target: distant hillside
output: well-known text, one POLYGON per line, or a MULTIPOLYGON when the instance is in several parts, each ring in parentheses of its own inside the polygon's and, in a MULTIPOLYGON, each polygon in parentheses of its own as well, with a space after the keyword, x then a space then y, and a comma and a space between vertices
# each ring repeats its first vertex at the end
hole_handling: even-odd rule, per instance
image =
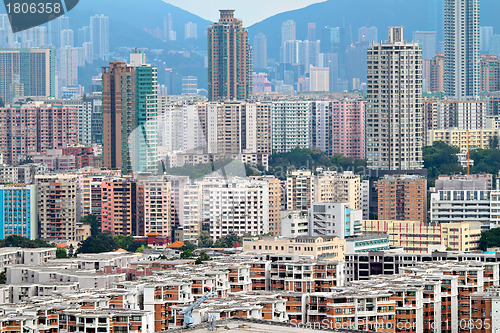
MULTIPOLYGON (((133 47, 154 49, 163 48, 187 49, 198 48, 206 51, 206 29, 210 22, 184 10, 160 0, 81 0, 76 7, 67 14, 70 19, 70 26, 74 30, 76 41, 78 29, 89 24, 89 17, 98 14, 103 14, 110 17, 110 46, 111 50, 118 47, 133 47), (159 28, 163 30, 164 20, 170 12, 172 17, 173 27, 177 34, 177 41, 165 43, 145 32, 143 28, 152 29, 159 28), (198 41, 184 41, 184 25, 187 22, 197 23, 198 35, 198 41)), ((0 8, 0 13, 6 13, 3 4, 0 8)))
MULTIPOLYGON (((443 18, 444 0, 329 0, 325 2, 311 5, 302 9, 281 13, 249 27, 250 41, 253 42, 253 37, 259 33, 265 33, 268 43, 268 56, 277 59, 279 58, 279 48, 281 40, 281 25, 284 20, 293 19, 296 23, 298 39, 307 39, 307 23, 316 22, 316 37, 320 37, 322 27, 327 26, 342 27, 346 28, 346 37, 350 41, 350 31, 352 31, 352 38, 356 42, 358 28, 362 26, 377 26, 379 33, 379 39, 387 39, 387 26, 405 26, 405 39, 411 40, 413 31, 420 30, 437 31, 440 39, 442 40, 444 23, 443 18)), ((481 26, 491 25, 495 27, 495 32, 500 34, 500 22, 497 17, 500 10, 500 0, 481 0, 481 26)))
POLYGON ((177 48, 190 47, 201 47, 206 49, 206 28, 211 22, 208 21, 177 7, 159 0, 83 0, 68 14, 72 28, 76 29, 82 26, 89 25, 89 17, 96 14, 103 14, 110 17, 110 47, 112 48, 125 46, 145 48, 162 48, 174 46, 177 48), (164 20, 170 12, 172 16, 173 26, 177 34, 177 41, 168 45, 148 34, 144 32, 144 28, 151 29, 158 28, 163 29, 164 24, 164 20), (187 22, 192 22, 197 24, 198 32, 198 42, 193 45, 193 43, 188 43, 184 46, 184 24, 187 22))

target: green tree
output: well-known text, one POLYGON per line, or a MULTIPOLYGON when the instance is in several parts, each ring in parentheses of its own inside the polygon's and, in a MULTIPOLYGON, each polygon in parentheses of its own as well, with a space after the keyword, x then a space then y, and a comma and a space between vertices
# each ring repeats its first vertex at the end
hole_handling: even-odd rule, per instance
POLYGON ((457 156, 459 152, 459 148, 452 147, 441 141, 437 141, 431 146, 423 147, 423 154, 424 166, 427 170, 428 186, 434 186, 435 180, 439 175, 460 174, 464 172, 463 167, 459 164, 457 156))
POLYGON ((143 253, 144 251, 147 247, 145 244, 143 244, 133 252, 138 253, 143 253))
MULTIPOLYGON (((114 241, 116 247, 119 248, 126 250, 128 250, 134 242, 134 238, 131 236, 117 235, 113 237, 113 241, 114 241)), ((134 250, 140 247, 140 245, 138 245, 134 250)))
POLYGON ((126 249, 127 251, 132 252, 144 252, 144 249, 148 248, 146 242, 136 241, 135 241, 129 245, 126 249), (141 250, 141 251, 138 250, 142 249, 141 250))
POLYGON ((213 239, 210 235, 208 231, 204 230, 202 230, 199 237, 198 238, 198 246, 203 248, 207 248, 212 247, 213 243, 213 239))
POLYGON ((242 237, 241 237, 236 234, 229 234, 224 236, 223 236, 217 240, 213 246, 213 247, 218 248, 230 248, 234 247, 235 243, 238 242, 241 246, 242 242, 242 237))
POLYGON ((187 249, 185 250, 180 254, 180 258, 183 259, 189 259, 193 257, 194 257, 194 255, 191 250, 187 249))
POLYGON ((70 246, 68 248, 68 257, 73 257, 75 250, 74 252, 74 247, 71 243, 70 246))
POLYGON ((195 263, 196 265, 200 265, 202 262, 211 260, 210 256, 204 251, 201 251, 199 256, 195 263))
POLYGON ((0 241, 0 247, 15 247, 28 248, 49 247, 53 247, 55 246, 44 241, 39 239, 31 240, 27 238, 20 236, 16 235, 12 235, 0 241))
POLYGON ((91 226, 91 236, 95 236, 100 232, 101 226, 98 220, 97 216, 93 215, 94 214, 90 214, 85 216, 80 220, 81 223, 88 224, 91 226))
POLYGON ((60 259, 63 258, 68 258, 67 252, 65 248, 58 248, 56 251, 56 258, 60 259))
POLYGON ((97 253, 110 252, 118 249, 113 239, 113 238, 109 232, 105 232, 97 235, 98 236, 93 236, 89 237, 85 240, 79 244, 79 249, 78 247, 77 253, 97 253))
POLYGON ((500 150, 496 149, 475 149, 470 151, 470 159, 474 161, 474 166, 472 166, 471 171, 473 173, 487 173, 497 175, 500 169, 500 150))
POLYGON ((187 241, 185 242, 184 243, 184 247, 183 245, 180 249, 181 251, 190 250, 191 252, 195 250, 196 250, 197 246, 194 244, 187 241))
POLYGON ((483 232, 481 233, 481 237, 479 243, 479 248, 484 251, 488 249, 486 248, 493 247, 500 247, 500 228, 495 228, 483 232))

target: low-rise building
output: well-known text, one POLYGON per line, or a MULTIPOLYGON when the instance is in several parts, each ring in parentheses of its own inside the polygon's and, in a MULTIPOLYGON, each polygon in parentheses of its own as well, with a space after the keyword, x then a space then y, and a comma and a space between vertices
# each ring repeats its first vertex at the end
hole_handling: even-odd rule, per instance
POLYGON ((389 237, 389 245, 397 247, 402 247, 406 253, 423 253, 430 252, 441 247, 450 249, 454 251, 462 251, 466 252, 477 251, 479 248, 479 240, 481 236, 481 223, 475 222, 470 222, 444 223, 432 225, 427 225, 417 221, 368 220, 363 222, 363 231, 369 234, 373 232, 387 233, 389 237))
POLYGON ((292 238, 265 236, 260 238, 253 238, 249 237, 244 239, 243 244, 243 252, 259 252, 268 251, 277 254, 294 254, 313 257, 312 258, 320 260, 333 260, 344 261, 345 246, 345 240, 340 239, 337 237, 320 237, 300 236, 292 238))

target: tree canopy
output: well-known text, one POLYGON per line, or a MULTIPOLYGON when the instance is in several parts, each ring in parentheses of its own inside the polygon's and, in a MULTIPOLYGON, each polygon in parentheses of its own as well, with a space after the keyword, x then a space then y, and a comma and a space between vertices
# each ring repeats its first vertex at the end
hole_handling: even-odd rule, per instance
POLYGON ((16 235, 12 235, 5 238, 6 239, 0 241, 0 247, 14 247, 29 248, 50 247, 54 247, 54 245, 48 243, 40 239, 31 240, 27 238, 20 236, 16 235))
POLYGON ((94 214, 90 214, 85 216, 79 221, 82 223, 86 224, 90 224, 91 228, 91 236, 96 236, 100 231, 101 226, 98 220, 97 216, 93 215, 94 214))
POLYGON ((242 245, 242 237, 236 234, 230 234, 223 236, 218 239, 213 246, 213 247, 218 248, 233 248, 236 242, 237 242, 242 245))
POLYGON ((484 251, 491 247, 500 247, 500 228, 496 228, 482 232, 481 237, 479 243, 479 248, 484 251))
POLYGON ((441 141, 437 141, 431 146, 423 147, 423 153, 424 167, 427 168, 428 182, 429 186, 434 186, 435 179, 440 175, 445 174, 447 175, 452 174, 460 174, 464 172, 463 167, 459 164, 457 155, 456 154, 460 152, 458 148, 452 147, 441 141))
POLYGON ((202 230, 198 238, 198 246, 204 248, 208 248, 213 246, 213 240, 208 231, 204 230, 202 230))
POLYGON ((76 253, 98 253, 109 252, 114 251, 120 249, 120 248, 130 252, 136 252, 139 250, 145 251, 144 250, 147 246, 146 242, 137 241, 131 236, 117 235, 113 237, 108 231, 101 233, 99 233, 95 236, 91 236, 79 244, 79 248, 76 253))

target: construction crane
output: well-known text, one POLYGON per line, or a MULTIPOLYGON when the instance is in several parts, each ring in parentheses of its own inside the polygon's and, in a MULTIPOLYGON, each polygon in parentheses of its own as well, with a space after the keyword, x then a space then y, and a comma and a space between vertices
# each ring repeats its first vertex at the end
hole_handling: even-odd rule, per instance
POLYGON ((178 312, 179 315, 184 315, 184 323, 186 327, 190 327, 194 323, 194 319, 192 315, 192 310, 193 310, 200 306, 204 301, 213 296, 217 294, 217 291, 208 287, 204 287, 205 291, 207 291, 203 296, 191 305, 185 309, 178 312))

